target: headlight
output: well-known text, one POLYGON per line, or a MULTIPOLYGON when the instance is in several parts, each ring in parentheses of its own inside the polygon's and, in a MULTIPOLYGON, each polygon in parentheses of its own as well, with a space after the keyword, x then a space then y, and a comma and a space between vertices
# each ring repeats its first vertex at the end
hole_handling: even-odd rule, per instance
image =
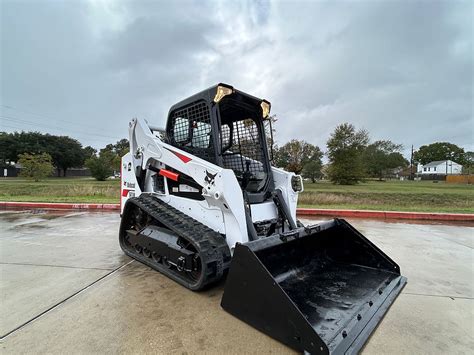
POLYGON ((293 175, 291 179, 291 183, 292 189, 296 192, 300 192, 303 190, 303 186, 302 179, 300 175, 293 175))
POLYGON ((264 119, 268 117, 269 113, 270 113, 271 105, 268 101, 264 100, 263 100, 260 105, 262 109, 262 116, 264 119))
POLYGON ((233 88, 229 86, 224 86, 223 84, 219 84, 217 87, 217 91, 213 101, 216 103, 217 103, 224 97, 233 93, 233 88))

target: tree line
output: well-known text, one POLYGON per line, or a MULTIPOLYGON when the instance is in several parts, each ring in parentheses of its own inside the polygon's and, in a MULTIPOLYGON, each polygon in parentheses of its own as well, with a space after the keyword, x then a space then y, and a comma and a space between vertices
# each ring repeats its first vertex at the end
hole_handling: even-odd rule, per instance
MULTIPOLYGON (((272 146, 273 156, 273 165, 300 174, 314 182, 325 174, 335 184, 355 184, 369 177, 383 179, 393 174, 394 169, 405 169, 411 164, 401 153, 403 146, 388 140, 371 141, 367 130, 357 130, 353 124, 345 123, 337 126, 330 136, 326 144, 326 152, 322 151, 319 147, 303 140, 294 139, 281 146, 268 142, 272 146), (329 164, 323 165, 322 159, 326 155, 329 164)), ((0 132, 0 167, 7 167, 14 163, 21 163, 23 173, 36 180, 51 175, 54 169, 57 176, 67 176, 68 169, 86 167, 91 171, 92 176, 99 180, 104 180, 120 169, 121 157, 129 151, 129 143, 127 139, 122 139, 113 144, 108 144, 98 151, 90 146, 83 147, 79 140, 66 136, 58 136, 36 132, 16 132, 12 133, 0 132)), ((445 142, 438 142, 421 146, 413 155, 413 164, 419 163, 423 164, 438 160, 451 160, 463 165, 469 172, 474 163, 474 152, 468 152, 454 144, 445 142)), ((273 116, 272 121, 277 121, 273 116)))
POLYGON ((55 169, 57 176, 66 176, 69 168, 83 166, 84 162, 89 150, 94 148, 89 147, 83 148, 81 143, 75 139, 67 136, 57 136, 35 132, 16 132, 12 133, 0 132, 0 164, 7 166, 12 163, 17 163, 20 158, 20 155, 25 153, 32 154, 48 154, 55 169))
POLYGON ((90 146, 83 147, 79 140, 66 136, 59 136, 35 132, 0 132, 0 167, 4 168, 20 162, 23 174, 36 180, 49 176, 55 171, 57 176, 67 176, 67 169, 87 167, 91 170, 92 175, 100 180, 104 180, 112 174, 114 170, 119 170, 121 156, 128 152, 129 144, 127 139, 122 139, 113 144, 109 144, 98 151, 90 146))
MULTIPOLYGON (((403 146, 388 140, 377 140, 371 143, 368 131, 362 129, 358 130, 353 124, 344 123, 337 126, 330 136, 326 144, 327 149, 324 154, 320 148, 305 141, 294 139, 282 146, 274 145, 273 150, 274 164, 278 167, 300 174, 314 182, 323 176, 323 171, 330 181, 337 184, 355 184, 367 178, 377 178, 381 180, 392 175, 395 169, 400 170, 408 167, 410 163, 401 153, 403 146), (323 166, 322 159, 325 154, 329 160, 328 164, 323 166)), ((467 170, 472 169, 474 158, 474 152, 465 152, 463 148, 451 143, 443 142, 439 142, 422 146, 413 154, 412 164, 424 164, 438 160, 452 160, 464 166, 467 170)))

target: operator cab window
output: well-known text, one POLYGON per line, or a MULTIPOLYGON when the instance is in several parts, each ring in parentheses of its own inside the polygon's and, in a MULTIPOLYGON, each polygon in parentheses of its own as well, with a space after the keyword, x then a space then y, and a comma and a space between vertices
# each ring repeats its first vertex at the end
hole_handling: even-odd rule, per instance
POLYGON ((190 147, 201 148, 209 148, 210 142, 211 129, 211 125, 205 122, 191 121, 185 118, 177 117, 173 129, 173 134, 174 140, 178 145, 190 147), (191 137, 190 134, 190 126, 191 128, 191 137))
POLYGON ((177 144, 184 145, 188 142, 189 136, 189 120, 185 118, 179 117, 177 117, 173 128, 173 135, 174 139, 177 144))
POLYGON ((207 123, 203 122, 193 122, 192 125, 192 138, 191 142, 193 147, 200 148, 209 148, 210 144, 211 129, 211 125, 207 123))
POLYGON ((221 125, 219 135, 221 152, 224 168, 233 170, 242 188, 248 192, 259 192, 263 190, 266 184, 268 175, 265 164, 264 147, 265 138, 262 134, 261 112, 256 107, 239 102, 234 101, 225 97, 219 105, 221 125))
POLYGON ((211 134, 210 114, 209 109, 206 103, 198 101, 177 110, 171 113, 171 126, 168 132, 169 143, 194 155, 211 162, 215 163, 215 154, 212 141, 211 134))

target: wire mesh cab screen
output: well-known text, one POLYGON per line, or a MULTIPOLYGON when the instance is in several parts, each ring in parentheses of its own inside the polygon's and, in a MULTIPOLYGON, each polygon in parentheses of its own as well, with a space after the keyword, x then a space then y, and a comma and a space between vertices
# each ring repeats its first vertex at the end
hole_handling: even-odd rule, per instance
POLYGON ((171 117, 172 122, 169 130, 167 133, 171 144, 210 162, 215 162, 215 152, 211 135, 212 129, 211 130, 210 111, 206 102, 202 101, 198 101, 172 112, 171 117))
POLYGON ((264 146, 265 138, 261 133, 261 112, 256 108, 247 106, 230 99, 224 99, 219 105, 221 121, 220 133, 221 149, 221 153, 224 167, 233 170, 242 188, 249 192, 259 192, 263 190, 266 184, 268 176, 265 163, 264 146))

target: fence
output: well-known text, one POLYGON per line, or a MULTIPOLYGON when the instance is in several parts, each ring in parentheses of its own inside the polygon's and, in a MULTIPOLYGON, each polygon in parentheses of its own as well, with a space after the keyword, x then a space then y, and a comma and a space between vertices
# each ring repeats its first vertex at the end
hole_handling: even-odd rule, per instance
POLYGON ((1 177, 17 177, 18 175, 18 169, 12 166, 9 166, 5 167, 0 167, 1 173, 1 177), (5 173, 5 169, 6 171, 6 176, 5 173))
MULTIPOLYGON (((71 168, 67 170, 67 177, 87 177, 91 176, 91 173, 89 169, 85 168, 71 168)), ((7 169, 7 177, 16 177, 20 175, 21 169, 22 168, 18 168, 11 166, 7 167, 0 167, 0 177, 4 177, 4 169, 7 169)), ((50 177, 54 177, 58 176, 57 173, 57 169, 54 169, 50 177)), ((62 170, 61 172, 61 177, 62 175, 62 170)))
POLYGON ((473 184, 474 182, 474 175, 469 175, 465 174, 467 175, 448 175, 446 178, 446 183, 454 183, 473 184))
POLYGON ((421 180, 439 181, 445 181, 446 179, 446 175, 436 174, 418 174, 417 176, 421 178, 421 180))

